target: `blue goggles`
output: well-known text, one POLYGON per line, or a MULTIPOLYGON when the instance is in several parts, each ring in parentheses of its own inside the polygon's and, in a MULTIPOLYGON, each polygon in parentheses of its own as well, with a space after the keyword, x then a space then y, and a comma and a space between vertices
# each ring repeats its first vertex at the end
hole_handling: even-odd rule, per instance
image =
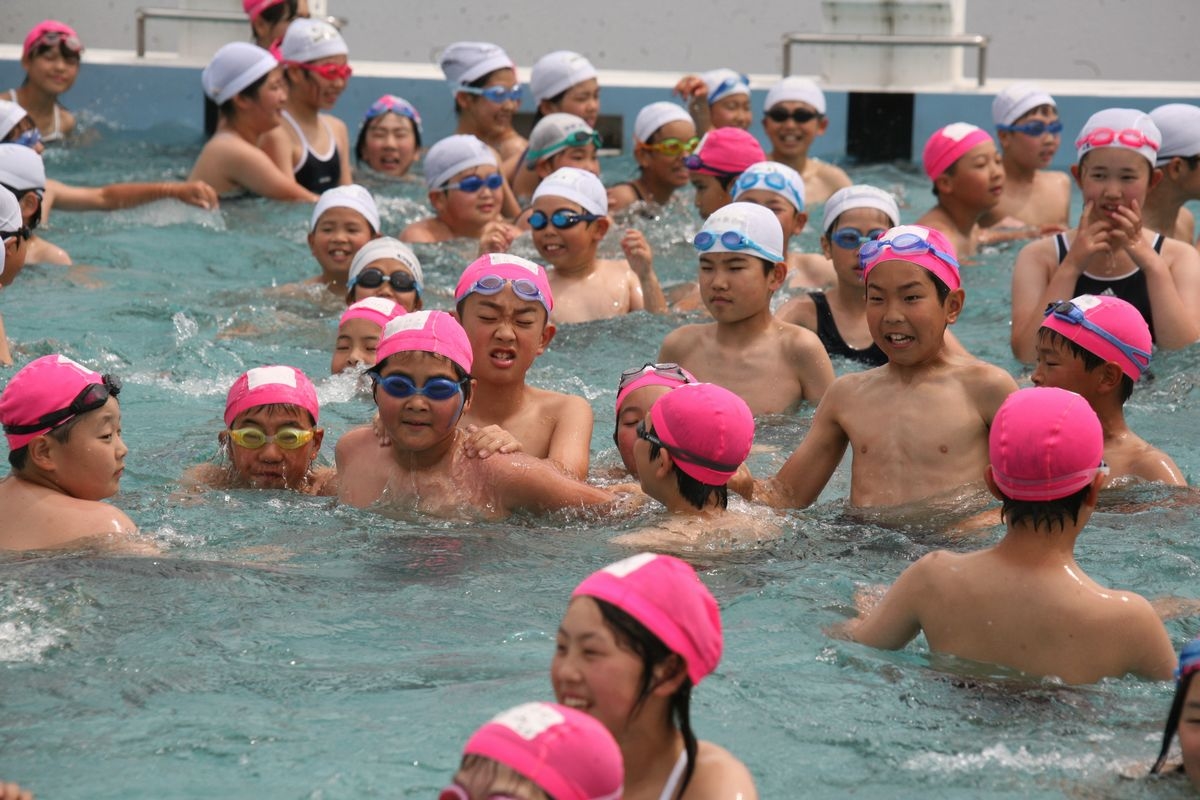
POLYGON ((447 184, 442 187, 443 191, 457 190, 469 193, 475 193, 485 187, 493 191, 499 190, 504 182, 502 175, 497 172, 484 177, 474 175, 468 176, 455 184, 447 184))
POLYGON ((746 94, 749 95, 749 79, 747 75, 743 74, 727 78, 719 83, 717 87, 708 94, 708 101, 710 105, 715 103, 727 96, 734 90, 740 87, 746 89, 746 94))
POLYGON ((735 200, 743 192, 751 189, 761 183, 768 189, 781 193, 791 201, 798 211, 803 211, 805 207, 803 195, 797 189, 785 176, 775 172, 747 171, 738 178, 733 196, 735 200))
POLYGON ((778 262, 783 260, 782 254, 773 252, 756 243, 739 231, 728 231, 718 234, 711 231, 701 230, 694 238, 693 243, 696 249, 702 252, 710 251, 718 241, 729 251, 753 250, 771 262, 778 262))
POLYGON ((567 148, 586 146, 590 144, 599 149, 602 144, 602 136, 594 130, 578 130, 569 134, 562 140, 545 148, 537 150, 530 150, 525 157, 527 162, 534 162, 567 148))
POLYGON ((602 218, 602 216, 588 213, 576 213, 568 209, 558 209, 548 216, 543 211, 537 210, 531 214, 528 221, 531 228, 539 231, 545 229, 549 223, 558 229, 565 229, 570 228, 581 222, 591 222, 602 218))
POLYGON ((865 269, 867 264, 876 258, 885 247, 890 248, 893 252, 902 254, 917 253, 931 253, 945 263, 953 267, 956 271, 960 269, 958 262, 954 257, 947 253, 938 249, 917 234, 909 233, 904 233, 890 240, 879 239, 863 243, 859 252, 859 258, 860 266, 865 269))
POLYGON ((1131 363, 1137 366, 1139 374, 1149 366, 1153 354, 1127 344, 1100 326, 1086 318, 1085 312, 1071 301, 1060 301, 1049 304, 1044 312, 1044 317, 1052 316, 1056 319, 1075 325, 1095 334, 1118 349, 1131 363))
POLYGON ((840 248, 848 250, 856 250, 869 241, 876 241, 886 233, 886 229, 880 228, 870 230, 865 233, 853 227, 844 227, 833 232, 830 237, 830 241, 840 248))
POLYGON ((996 126, 998 131, 1020 133, 1033 137, 1039 137, 1047 133, 1054 135, 1060 135, 1063 129, 1063 125, 1059 119, 1048 123, 1041 120, 1035 120, 1024 123, 1009 125, 1000 124, 996 126))
POLYGON ((461 394, 463 385, 470 378, 465 378, 460 381, 454 381, 447 378, 432 378, 426 381, 424 385, 419 388, 409 377, 402 375, 391 375, 383 378, 377 372, 369 371, 370 378, 389 395, 395 398, 403 399, 416 395, 421 395, 433 401, 444 401, 461 394))
POLYGON ((10 140, 10 143, 16 144, 32 148, 36 147, 42 140, 39 129, 33 127, 16 137, 10 140))
POLYGON ((523 92, 522 87, 518 84, 510 89, 502 86, 475 87, 467 86, 459 86, 455 88, 455 92, 464 92, 472 95, 481 96, 491 103, 500 104, 511 101, 520 104, 523 92))
POLYGON ((541 303, 549 314, 550 304, 541 290, 533 280, 521 278, 509 279, 490 273, 479 278, 463 293, 463 297, 469 294, 474 293, 491 296, 499 293, 506 285, 510 285, 518 298, 528 301, 541 303))
POLYGON ((1178 683, 1184 677, 1200 669, 1200 639, 1193 639, 1186 644, 1180 652, 1179 661, 1175 673, 1175 679, 1178 683))

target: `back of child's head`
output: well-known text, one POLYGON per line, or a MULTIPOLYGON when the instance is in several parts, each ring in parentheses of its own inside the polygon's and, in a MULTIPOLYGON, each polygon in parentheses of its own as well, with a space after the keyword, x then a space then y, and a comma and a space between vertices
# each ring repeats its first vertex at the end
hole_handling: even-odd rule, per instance
POLYGON ((251 369, 244 373, 233 383, 227 395, 224 420, 227 427, 232 427, 238 417, 253 409, 273 407, 283 407, 308 414, 311 425, 316 425, 319 419, 319 403, 314 385, 302 371, 291 366, 271 365, 251 369))
POLYGON ((494 151, 474 135, 466 134, 456 134, 445 138, 434 144, 426 154, 424 160, 424 171, 427 187, 431 191, 443 188, 454 175, 465 170, 482 166, 498 167, 494 151))
POLYGON ((1157 165, 1162 166, 1177 157, 1190 161, 1190 165, 1194 170, 1200 151, 1200 106, 1180 103, 1173 103, 1157 107, 1149 112, 1150 117, 1160 132, 1162 138, 1156 161, 1157 165))
MULTIPOLYGON (((925 171, 930 180, 935 182, 942 175, 948 173, 953 174, 951 169, 957 160, 977 146, 993 140, 988 132, 974 125, 963 122, 956 122, 939 129, 930 136, 923 149, 922 163, 925 171)), ((935 185, 933 193, 937 193, 935 185)))
POLYGON ((650 142, 654 135, 663 127, 672 122, 680 121, 690 123, 694 121, 684 108, 675 103, 664 101, 659 101, 643 107, 636 116, 634 127, 634 139, 638 142, 645 144, 650 142))
POLYGON ((764 272, 769 274, 776 264, 784 261, 785 245, 782 226, 772 211, 764 206, 743 202, 733 202, 715 211, 706 220, 692 242, 699 253, 737 253, 751 256, 763 262, 764 272))
POLYGON ((600 721, 582 711, 553 703, 533 702, 514 707, 500 714, 474 732, 464 747, 459 775, 492 769, 498 765, 527 780, 553 800, 619 800, 623 790, 624 773, 622 753, 613 736, 600 721))
POLYGON ((589 171, 574 167, 561 167, 540 182, 530 201, 535 202, 542 197, 557 197, 578 205, 587 213, 601 216, 606 215, 608 210, 607 193, 600 179, 589 171))
POLYGON ((1069 301, 1057 303, 1049 306, 1038 334, 1059 338, 1072 353, 1082 358, 1086 369, 1090 371, 1107 362, 1116 362, 1123 372, 1121 401, 1125 402, 1132 393, 1134 385, 1149 366, 1152 356, 1152 339, 1149 327, 1139 311, 1125 300, 1112 296, 1081 295, 1069 301))
POLYGON ((950 292, 961 288, 959 266, 954 248, 946 236, 936 229, 914 224, 897 226, 890 229, 877 240, 864 243, 860 250, 859 257, 863 272, 863 279, 866 283, 873 269, 883 263, 890 261, 905 261, 923 268, 934 283, 940 302, 944 302, 950 292))
POLYGON ((774 84, 768 91, 764 104, 764 109, 768 111, 780 102, 800 102, 810 106, 820 115, 824 115, 826 111, 826 99, 822 90, 810 79, 798 76, 790 76, 782 79, 774 84))
POLYGON ((1008 396, 995 414, 989 433, 989 465, 991 476, 1002 498, 1002 518, 1011 526, 1024 522, 1051 532, 1055 525, 1065 526, 1067 517, 1077 523, 1079 510, 1098 473, 1105 472, 1103 431, 1097 415, 1085 398, 1066 389, 1033 387, 1020 390, 1008 396))
POLYGON ((338 208, 349 209, 361 215, 369 226, 372 234, 377 235, 381 229, 381 222, 377 206, 370 192, 360 185, 351 184, 333 187, 322 193, 314 206, 310 220, 309 233, 315 231, 322 216, 331 209, 338 208))
POLYGON ((570 147, 581 147, 589 144, 596 145, 599 137, 591 126, 581 118, 573 114, 561 112, 556 112, 541 117, 530 133, 525 159, 526 166, 531 169, 539 162, 548 159, 570 147))
POLYGON ((460 277, 455 290, 455 300, 460 316, 465 299, 472 294, 495 295, 510 286, 518 298, 532 302, 538 302, 545 308, 547 321, 553 309, 554 301, 545 269, 538 264, 522 257, 504 253, 492 253, 480 256, 466 268, 460 277))
POLYGON ((282 61, 302 63, 314 61, 325 58, 348 54, 347 44, 336 28, 326 20, 299 17, 291 21, 282 39, 279 49, 282 61))
POLYGON ((650 409, 649 418, 653 425, 652 435, 662 444, 651 442, 650 460, 658 459, 660 449, 665 448, 672 458, 680 494, 696 508, 704 508, 714 494, 721 509, 727 505, 727 484, 748 456, 753 443, 755 425, 751 411, 743 399, 725 388, 710 383, 690 383, 678 387, 659 398, 650 409))
POLYGON ((358 250, 353 257, 347 279, 348 296, 352 295, 363 271, 377 261, 388 259, 400 262, 412 276, 415 282, 415 290, 417 297, 421 297, 424 285, 423 272, 420 262, 415 253, 409 245, 394 238, 385 236, 373 239, 358 250))
POLYGON ((745 168, 735 182, 731 194, 732 199, 736 202, 746 191, 763 190, 773 192, 783 198, 794 207, 798 213, 805 210, 805 186, 802 176, 793 168, 783 163, 763 160, 752 164, 745 168))
POLYGON ((701 139, 694 152, 685 158, 685 164, 691 172, 716 177, 725 189, 750 166, 766 159, 765 153, 756 138, 747 131, 733 126, 709 130, 701 139))
POLYGON ((73 426, 87 414, 102 407, 110 396, 115 398, 120 392, 120 382, 114 377, 98 373, 61 354, 51 354, 34 360, 15 373, 0 394, 0 421, 7 439, 10 465, 18 472, 26 468, 29 443, 39 436, 49 435, 65 443, 73 426))
MULTIPOLYGON (((444 311, 423 310, 413 312, 394 318, 387 323, 377 349, 375 366, 369 370, 380 374, 390 356, 408 353, 425 352, 445 359, 453 364, 461 379, 469 376, 473 363, 473 356, 470 342, 464 329, 452 315, 444 311)), ((469 396, 465 387, 464 396, 469 396)))
POLYGON ((9 100, 0 98, 0 142, 4 141, 18 124, 28 116, 26 110, 17 103, 9 100))
POLYGON ((1028 113, 1044 106, 1057 107, 1053 97, 1032 82, 1018 82, 1009 85, 994 98, 992 105, 992 114, 994 126, 1001 130, 1016 123, 1028 113))
POLYGON ((1137 153, 1147 160, 1152 171, 1155 167, 1162 142, 1162 134, 1149 114, 1136 109, 1118 108, 1108 108, 1095 113, 1087 120, 1076 140, 1077 163, 1082 165, 1087 154, 1095 149, 1105 147, 1126 149, 1137 153))
POLYGON ((232 99, 246 91, 252 96, 256 95, 258 86, 278 64, 276 57, 269 51, 248 42, 232 42, 221 47, 214 55, 202 72, 201 79, 203 91, 219 108, 222 114, 229 115, 233 110, 232 99))
MULTIPOLYGON (((1175 691, 1171 708, 1165 724, 1161 750, 1149 774, 1160 774, 1166 764, 1171 747, 1184 711, 1185 702, 1191 685, 1197 672, 1200 672, 1200 639, 1192 639, 1181 649, 1175 673, 1175 691)), ((1185 753, 1185 769, 1188 755, 1185 753)))
POLYGON ((895 197, 890 193, 870 185, 858 184, 839 189, 831 195, 825 203, 821 230, 826 237, 832 234, 839 217, 848 211, 860 208, 867 208, 879 211, 886 215, 890 221, 892 227, 900 226, 900 211, 895 197))
MULTIPOLYGON (((0 143, 0 184, 6 187, 15 194, 31 190, 43 190, 46 183, 44 162, 42 156, 33 148, 14 143, 0 143)), ((4 230, 14 230, 8 227, 4 230)))

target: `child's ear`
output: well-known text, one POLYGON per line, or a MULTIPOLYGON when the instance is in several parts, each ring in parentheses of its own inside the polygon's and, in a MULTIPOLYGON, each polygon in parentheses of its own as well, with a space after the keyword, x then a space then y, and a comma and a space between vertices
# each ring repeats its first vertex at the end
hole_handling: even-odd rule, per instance
POLYGON ((42 471, 53 471, 56 466, 53 450, 53 441, 48 435, 44 434, 33 438, 27 445, 28 461, 42 471))
POLYGON ((939 198, 946 195, 952 194, 953 184, 953 177, 944 172, 935 179, 934 184, 939 198))
POLYGON ((775 262, 767 275, 769 289, 773 292, 781 288, 787 276, 788 268, 786 261, 775 262))
POLYGON ((678 654, 673 653, 652 669, 651 694, 656 696, 669 698, 674 694, 688 677, 685 662, 678 654))
POLYGON ((960 288, 954 290, 949 293, 944 304, 947 324, 952 324, 956 321, 962 310, 965 303, 965 290, 960 288))
MULTIPOLYGON (((540 179, 544 179, 550 175, 554 170, 553 163, 553 158, 545 158, 535 164, 534 171, 540 179)), ((519 166, 524 166, 523 164, 519 166)))
POLYGON ((634 156, 637 163, 642 169, 647 168, 653 155, 652 151, 648 150, 643 144, 635 144, 634 156))
POLYGON ((794 216, 793 235, 796 236, 800 235, 806 226, 809 218, 808 214, 804 211, 797 211, 794 216))
POLYGON ((313 447, 310 456, 310 461, 316 459, 322 443, 324 434, 324 428, 314 428, 313 430, 314 436, 312 441, 313 443, 313 447))
POLYGON ((1070 167, 1070 172, 1077 186, 1081 186, 1080 169, 1078 164, 1072 164, 1070 167))
POLYGON ((1159 168, 1154 168, 1151 173, 1149 182, 1148 191, 1153 190, 1162 180, 1164 176, 1163 170, 1159 168))
POLYGON ((1124 373, 1119 364, 1114 361, 1108 361, 1101 365, 1097 370, 1097 389, 1104 394, 1116 392, 1120 390, 1124 373))
POLYGON ((597 242, 603 239, 607 233, 611 224, 610 217, 604 216, 592 223, 592 240, 597 242))
POLYGON ((675 462, 666 448, 661 448, 657 462, 654 465, 654 474, 660 480, 664 480, 670 476, 675 462))
POLYGON ((429 204, 438 217, 442 214, 445 207, 447 196, 446 192, 442 190, 433 190, 428 193, 429 204))
POLYGON ((829 120, 827 116, 821 115, 818 122, 817 131, 817 136, 823 135, 826 131, 829 124, 829 120))
POLYGON ((820 242, 823 255, 832 262, 833 257, 832 244, 826 235, 822 235, 820 238, 820 242))
POLYGON ((540 342, 537 351, 537 355, 543 354, 555 335, 557 330, 555 325, 548 320, 543 329, 540 342))

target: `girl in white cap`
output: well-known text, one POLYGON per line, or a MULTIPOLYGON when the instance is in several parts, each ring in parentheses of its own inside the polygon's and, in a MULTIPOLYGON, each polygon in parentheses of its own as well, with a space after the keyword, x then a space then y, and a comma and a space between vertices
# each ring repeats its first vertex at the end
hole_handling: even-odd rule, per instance
POLYGON ((464 41, 451 44, 443 51, 439 63, 454 95, 454 109, 459 121, 455 133, 473 135, 497 151, 501 162, 520 156, 528 143, 512 126, 513 116, 520 107, 522 92, 517 77, 515 65, 504 50, 496 44, 464 41))
POLYGON ((750 88, 747 76, 727 68, 719 68, 696 75, 687 75, 676 84, 674 92, 687 102, 698 133, 703 134, 712 128, 735 127, 748 130, 752 122, 750 88))

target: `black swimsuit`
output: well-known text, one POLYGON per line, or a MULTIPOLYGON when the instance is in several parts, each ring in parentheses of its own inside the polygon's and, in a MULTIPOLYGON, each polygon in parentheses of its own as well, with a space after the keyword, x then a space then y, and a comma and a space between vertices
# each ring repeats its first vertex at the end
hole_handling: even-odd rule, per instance
POLYGON ((873 342, 868 348, 856 349, 847 344, 838 329, 830 307, 824 293, 817 291, 808 294, 815 306, 817 321, 817 335, 830 356, 841 356, 872 367, 886 364, 888 359, 885 353, 873 342))
MULTIPOLYGON (((1113 278, 1102 278, 1083 273, 1077 280, 1074 291, 1074 297, 1086 294, 1115 296, 1131 304, 1141 313, 1149 328, 1153 340, 1154 332, 1152 313, 1145 273, 1139 268, 1135 267, 1133 271, 1125 275, 1113 278)), ((1069 247, 1065 234, 1059 232, 1055 237, 1059 264, 1066 258, 1069 247)), ((1152 246, 1156 253, 1160 253, 1165 239, 1162 234, 1157 234, 1152 246)))
POLYGON ((332 131, 325 120, 320 120, 333 143, 328 155, 324 159, 315 153, 298 125, 287 111, 283 111, 283 117, 293 128, 299 138, 304 149, 304 160, 293 168, 296 182, 308 190, 319 194, 340 184, 341 170, 340 154, 332 131))

